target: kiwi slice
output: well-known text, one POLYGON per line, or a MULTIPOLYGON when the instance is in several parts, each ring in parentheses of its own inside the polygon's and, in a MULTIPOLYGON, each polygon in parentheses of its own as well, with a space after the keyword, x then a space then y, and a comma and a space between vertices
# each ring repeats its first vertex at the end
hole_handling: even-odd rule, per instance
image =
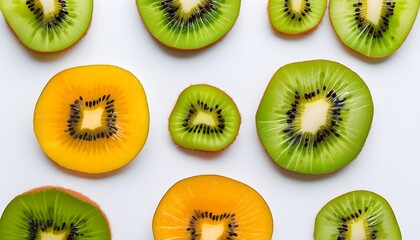
POLYGON ((341 41, 350 48, 363 55, 374 58, 380 58, 388 56, 396 51, 402 45, 409 33, 415 21, 420 5, 420 0, 331 0, 329 6, 329 15, 334 30, 341 41))
POLYGON ((233 179, 218 175, 199 175, 184 179, 174 184, 166 193, 161 200, 155 212, 152 224, 154 240, 181 239, 187 239, 191 240, 208 239, 246 240, 247 239, 270 240, 272 236, 273 228, 273 219, 268 205, 259 193, 249 186, 233 179))
POLYGON ((8 204, 3 213, 0 220, 0 239, 26 239, 30 240, 53 239, 63 239, 74 240, 78 239, 95 240, 102 240, 111 239, 111 234, 107 218, 97 204, 85 196, 72 190, 59 187, 46 186, 29 191, 16 197, 8 204))
POLYGON ((196 150, 209 151, 216 151, 221 150, 227 147, 235 140, 239 130, 241 119, 239 111, 233 100, 223 91, 213 86, 205 84, 196 84, 188 87, 182 91, 177 100, 169 119, 169 131, 174 142, 183 147, 196 150))
POLYGON ((270 22, 273 28, 277 31, 286 34, 295 35, 309 32, 313 30, 318 26, 322 19, 326 10, 327 4, 327 0, 269 0, 268 5, 268 13, 270 22))
POLYGON ((377 194, 369 191, 361 190, 346 193, 328 202, 319 212, 316 217, 314 236, 314 240, 350 240, 354 239, 375 240, 384 239, 401 240, 402 238, 398 223, 390 204, 384 198, 377 194))
POLYGON ((92 18, 93 8, 93 0, 20 0, 16 1, 0 1, 0 8, 8 24, 22 43, 30 49, 40 52, 55 52, 63 50, 73 45, 77 42, 84 36, 88 29, 92 18))
POLYGON ((241 0, 136 0, 137 6, 144 23, 153 37, 163 44, 171 48, 188 50, 195 49, 199 49, 210 45, 216 42, 229 32, 238 18, 240 8, 241 0))
POLYGON ((280 68, 274 75, 268 85, 260 103, 256 116, 257 132, 264 147, 270 156, 281 166, 289 170, 307 174, 316 174, 332 172, 350 163, 362 149, 369 132, 373 116, 373 104, 370 92, 364 81, 355 73, 340 63, 324 60, 314 60, 288 64, 280 68))
POLYGON ((144 145, 149 132, 149 114, 148 105, 144 89, 139 81, 133 74, 122 68, 110 65, 91 65, 76 67, 64 70, 56 75, 47 83, 36 104, 34 115, 34 131, 41 148, 55 162, 63 167, 73 170, 86 173, 103 173, 117 169, 129 163, 140 151, 144 145))

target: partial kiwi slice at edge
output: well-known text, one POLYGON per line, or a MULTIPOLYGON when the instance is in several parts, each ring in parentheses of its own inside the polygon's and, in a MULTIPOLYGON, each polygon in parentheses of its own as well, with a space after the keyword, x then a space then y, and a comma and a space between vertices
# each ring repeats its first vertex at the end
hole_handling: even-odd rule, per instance
POLYGON ((218 41, 229 32, 235 23, 239 15, 241 0, 195 0, 191 1, 181 0, 136 0, 138 10, 145 25, 153 37, 160 42, 165 45, 172 48, 186 50, 200 49, 213 44, 218 41))
POLYGON ((256 121, 257 131, 263 146, 272 159, 282 167, 292 171, 308 174, 317 174, 333 172, 345 166, 355 159, 364 145, 370 129, 373 117, 373 102, 368 86, 357 74, 342 64, 327 60, 312 60, 302 62, 290 63, 280 68, 271 79, 264 93, 256 114, 256 121))
POLYGON ((54 162, 63 167, 72 170, 85 173, 104 173, 118 169, 126 165, 134 159, 144 146, 149 132, 149 112, 147 98, 143 87, 139 80, 130 72, 122 68, 111 65, 88 65, 75 67, 63 70, 50 79, 40 95, 35 107, 33 124, 36 137, 42 149, 54 162))
POLYGON ((385 198, 373 192, 364 190, 357 190, 342 195, 328 202, 319 212, 316 217, 314 235, 314 240, 346 240, 357 239, 374 240, 383 239, 402 240, 402 235, 396 217, 391 206, 385 198))
POLYGON ((229 146, 236 138, 238 134, 241 122, 241 117, 238 109, 234 101, 224 92, 218 88, 207 84, 194 84, 183 90, 179 96, 169 118, 169 131, 174 142, 180 146, 190 149, 212 152, 222 150, 229 146))
POLYGON ((271 240, 273 231, 273 218, 269 206, 260 194, 255 190, 244 183, 224 176, 216 175, 198 175, 181 180, 176 183, 165 193, 156 209, 152 224, 154 240, 181 239, 189 239, 193 240, 204 239, 226 239, 233 240, 248 239, 271 240))
POLYGON ((1 239, 30 239, 34 240, 49 239, 75 239, 98 240, 107 240, 111 239, 111 232, 107 218, 97 203, 82 194, 69 189, 53 186, 45 186, 28 191, 16 197, 8 204, 3 213, 0 220, 0 233, 1 239))
POLYGON ((91 22, 93 11, 93 0, 41 0, 21 0, 19 1, 0 1, 0 9, 8 24, 21 42, 30 49, 39 52, 57 52, 68 48, 76 43, 86 34, 91 22))
POLYGON ((400 48, 407 37, 414 23, 420 7, 420 0, 330 0, 329 7, 329 17, 334 30, 341 42, 351 49, 363 55, 373 58, 382 58, 390 55, 400 48))
POLYGON ((285 34, 292 35, 296 35, 300 34, 307 33, 314 30, 321 22, 327 7, 327 0, 268 0, 268 13, 270 22, 273 28, 277 31, 285 34))

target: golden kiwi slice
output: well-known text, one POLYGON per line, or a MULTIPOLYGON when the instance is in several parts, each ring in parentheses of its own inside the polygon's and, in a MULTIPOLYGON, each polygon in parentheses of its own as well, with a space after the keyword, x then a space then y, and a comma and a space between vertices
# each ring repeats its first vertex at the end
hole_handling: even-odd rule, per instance
POLYGON ((160 202, 155 212, 152 223, 154 239, 157 240, 178 239, 201 240, 219 240, 223 239, 232 240, 271 240, 273 229, 273 221, 271 212, 268 205, 259 193, 249 186, 241 182, 219 175, 199 175, 188 178, 182 180, 173 185, 166 193, 160 202))
POLYGON ((34 113, 34 131, 41 148, 54 162, 65 168, 86 173, 102 173, 112 171, 128 164, 142 149, 147 139, 149 128, 149 111, 145 92, 139 80, 131 73, 119 67, 108 65, 93 65, 70 68, 59 73, 48 82, 37 101, 34 113))

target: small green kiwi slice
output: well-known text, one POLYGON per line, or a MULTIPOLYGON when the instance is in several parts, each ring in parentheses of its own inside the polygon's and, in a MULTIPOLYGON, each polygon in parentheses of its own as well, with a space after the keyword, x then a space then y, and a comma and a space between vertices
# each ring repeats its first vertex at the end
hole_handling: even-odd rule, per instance
POLYGON ((175 143, 183 147, 190 149, 206 151, 216 151, 221 150, 227 147, 235 140, 239 130, 241 119, 239 111, 233 100, 223 91, 213 86, 205 84, 196 84, 188 87, 182 91, 177 100, 169 119, 169 130, 172 138, 175 143))
POLYGON ((359 190, 346 193, 328 202, 319 212, 316 217, 314 235, 314 240, 351 240, 355 239, 374 240, 401 240, 402 238, 400 229, 394 213, 389 203, 381 196, 372 192, 363 190, 359 190))
POLYGON ((22 43, 28 48, 38 52, 55 52, 63 50, 73 45, 81 39, 86 33, 91 21, 93 9, 93 0, 16 0, 14 1, 0 1, 0 8, 8 24, 22 43))
POLYGON ((313 30, 318 26, 322 19, 326 10, 327 4, 327 0, 269 0, 268 5, 268 13, 270 22, 273 28, 277 31, 286 34, 295 35, 309 32, 313 30))
POLYGON ((200 49, 216 42, 229 32, 238 17, 240 8, 241 0, 136 0, 137 6, 144 23, 153 37, 163 44, 172 48, 188 50, 193 49, 200 49))
POLYGON ((369 132, 373 116, 373 104, 370 92, 364 81, 354 72, 340 63, 327 60, 313 60, 303 62, 291 63, 280 68, 274 75, 268 85, 260 103, 256 116, 257 132, 264 147, 273 160, 281 166, 289 170, 307 174, 318 174, 332 172, 350 163, 362 149, 369 132))
POLYGON ((329 12, 330 20, 335 31, 340 40, 348 47, 366 56, 374 58, 380 58, 388 56, 395 52, 403 43, 408 35, 415 21, 420 5, 420 0, 331 0, 329 4, 329 12))
POLYGON ((0 239, 51 240, 65 239, 70 240, 84 239, 89 240, 107 240, 111 239, 111 234, 107 218, 96 203, 85 196, 72 190, 53 186, 47 186, 34 189, 24 193, 16 197, 8 204, 3 213, 0 220, 0 239))

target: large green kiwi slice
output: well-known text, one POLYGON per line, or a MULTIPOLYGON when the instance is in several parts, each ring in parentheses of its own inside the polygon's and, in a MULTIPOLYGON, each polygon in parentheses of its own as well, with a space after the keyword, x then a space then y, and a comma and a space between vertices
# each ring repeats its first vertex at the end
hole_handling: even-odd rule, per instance
POLYGON ((316 217, 314 236, 314 240, 357 240, 361 239, 366 240, 401 240, 402 238, 398 223, 394 213, 389 203, 384 198, 377 194, 369 191, 360 190, 344 194, 328 202, 319 212, 316 217))
POLYGON ((111 239, 111 234, 107 219, 97 204, 83 195, 72 190, 48 186, 31 190, 16 197, 8 204, 3 213, 0 220, 0 239, 39 240, 56 240, 60 239, 73 240, 81 239, 92 240, 107 240, 111 239))
POLYGON ((167 46, 178 49, 199 49, 205 47, 214 43, 228 33, 233 26, 239 14, 241 0, 136 0, 137 6, 144 23, 152 35, 160 42, 167 46))
POLYGON ((93 9, 93 0, 15 0, 13 1, 0 1, 0 8, 8 24, 22 43, 30 49, 40 52, 54 52, 63 50, 73 45, 83 37, 87 30, 91 21, 93 9))
POLYGON ((192 85, 183 90, 179 96, 169 119, 169 130, 172 138, 175 143, 185 148, 206 151, 219 151, 229 146, 235 139, 238 133, 241 121, 239 110, 233 100, 223 91, 213 86, 205 84, 192 85))
POLYGON ((292 63, 282 67, 275 73, 268 85, 260 103, 256 116, 257 131, 261 141, 268 154, 281 166, 289 170, 309 174, 317 174, 331 172, 343 167, 352 161, 362 149, 369 132, 373 116, 373 104, 369 89, 365 83, 356 73, 339 63, 326 60, 314 60, 302 62, 292 63))
POLYGON ((385 57, 393 53, 402 45, 409 33, 415 21, 420 5, 420 0, 331 0, 329 6, 329 15, 333 27, 340 40, 348 47, 368 57, 377 58, 385 57))
POLYGON ((314 29, 318 26, 322 19, 324 15, 327 5, 327 0, 269 0, 268 5, 268 13, 270 22, 273 28, 277 31, 283 33, 292 35, 306 33, 314 29))

